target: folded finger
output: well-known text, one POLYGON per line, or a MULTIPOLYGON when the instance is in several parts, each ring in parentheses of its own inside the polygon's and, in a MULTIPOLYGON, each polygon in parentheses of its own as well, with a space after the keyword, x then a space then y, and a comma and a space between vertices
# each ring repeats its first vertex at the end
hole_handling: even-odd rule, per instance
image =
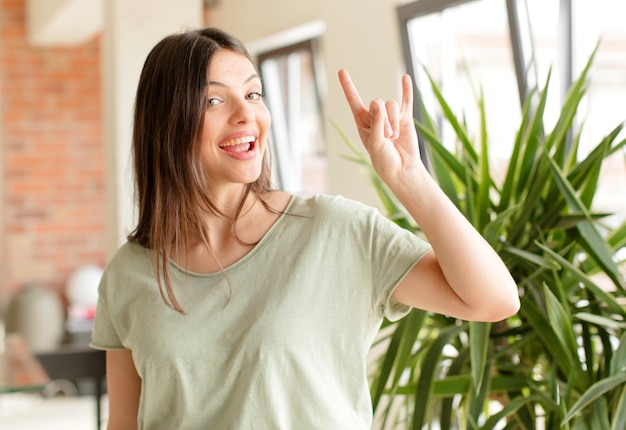
POLYGON ((370 111, 372 120, 371 123, 371 129, 370 139, 373 139, 375 141, 381 141, 385 138, 386 130, 389 126, 387 115, 385 113, 385 106, 381 100, 375 98, 370 104, 370 111))
POLYGON ((385 103, 387 118, 387 122, 385 130, 385 136, 389 138, 397 138, 399 134, 400 110, 399 106, 395 100, 390 100, 385 103))

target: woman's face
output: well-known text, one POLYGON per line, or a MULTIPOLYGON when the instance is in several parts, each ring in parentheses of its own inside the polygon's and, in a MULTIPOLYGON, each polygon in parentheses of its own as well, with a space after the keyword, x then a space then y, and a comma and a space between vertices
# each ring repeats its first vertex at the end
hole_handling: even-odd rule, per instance
POLYGON ((262 98, 262 83, 252 63, 243 55, 223 48, 215 53, 211 61, 208 74, 207 102, 201 139, 201 157, 213 186, 220 186, 230 184, 247 184, 255 181, 261 172, 271 119, 269 112, 262 98))

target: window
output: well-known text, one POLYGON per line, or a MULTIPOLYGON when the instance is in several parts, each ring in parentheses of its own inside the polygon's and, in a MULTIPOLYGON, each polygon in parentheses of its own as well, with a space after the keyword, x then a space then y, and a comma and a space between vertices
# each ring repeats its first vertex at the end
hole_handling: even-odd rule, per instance
POLYGON ((326 160, 319 85, 316 72, 317 62, 316 57, 317 37, 286 46, 258 53, 258 62, 263 81, 266 100, 272 115, 271 144, 271 152, 274 169, 274 175, 282 189, 292 192, 314 193, 326 191, 326 160))
MULTIPOLYGON (((577 121, 584 124, 581 137, 581 150, 589 150, 626 117, 622 101, 626 99, 626 32, 621 22, 626 10, 626 4, 618 0, 587 1, 583 0, 564 0, 548 2, 541 0, 420 0, 398 7, 406 68, 413 76, 425 102, 425 107, 431 114, 436 112, 423 67, 432 75, 457 114, 463 114, 470 126, 478 123, 474 91, 482 87, 489 130, 491 158, 495 168, 505 166, 521 116, 521 103, 533 88, 544 87, 548 73, 552 69, 545 120, 545 129, 551 129, 559 114, 561 104, 572 80, 577 78, 599 40, 600 44, 592 69, 590 86, 578 112, 577 121)), ((605 166, 594 203, 594 210, 616 213, 612 223, 616 226, 626 218, 626 202, 622 191, 626 183, 626 154, 618 153, 605 161, 605 166)), ((445 144, 452 145, 454 133, 443 128, 440 132, 445 144)), ((415 115, 419 119, 421 114, 416 104, 415 115)))

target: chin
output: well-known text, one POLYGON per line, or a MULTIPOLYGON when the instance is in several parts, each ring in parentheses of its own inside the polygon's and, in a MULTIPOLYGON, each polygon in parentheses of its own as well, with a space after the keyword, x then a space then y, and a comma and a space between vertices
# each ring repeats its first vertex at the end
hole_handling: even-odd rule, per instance
POLYGON ((255 182, 260 178, 262 170, 260 168, 259 170, 254 172, 250 172, 250 173, 245 175, 242 182, 246 184, 250 184, 255 182))

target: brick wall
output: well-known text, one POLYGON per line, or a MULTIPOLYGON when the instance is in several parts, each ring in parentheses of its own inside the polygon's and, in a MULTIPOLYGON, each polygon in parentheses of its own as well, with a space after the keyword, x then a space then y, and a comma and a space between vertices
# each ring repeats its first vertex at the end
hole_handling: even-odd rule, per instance
POLYGON ((1 193, 0 240, 2 263, 0 277, 0 298, 4 304, 12 294, 24 284, 34 282, 63 292, 68 275, 79 266, 92 263, 103 266, 105 262, 105 175, 100 78, 100 39, 95 38, 81 46, 69 48, 45 48, 29 46, 26 35, 25 0, 0 0, 0 99, 2 103, 0 125, 1 163, 0 172, 3 176, 1 193))

